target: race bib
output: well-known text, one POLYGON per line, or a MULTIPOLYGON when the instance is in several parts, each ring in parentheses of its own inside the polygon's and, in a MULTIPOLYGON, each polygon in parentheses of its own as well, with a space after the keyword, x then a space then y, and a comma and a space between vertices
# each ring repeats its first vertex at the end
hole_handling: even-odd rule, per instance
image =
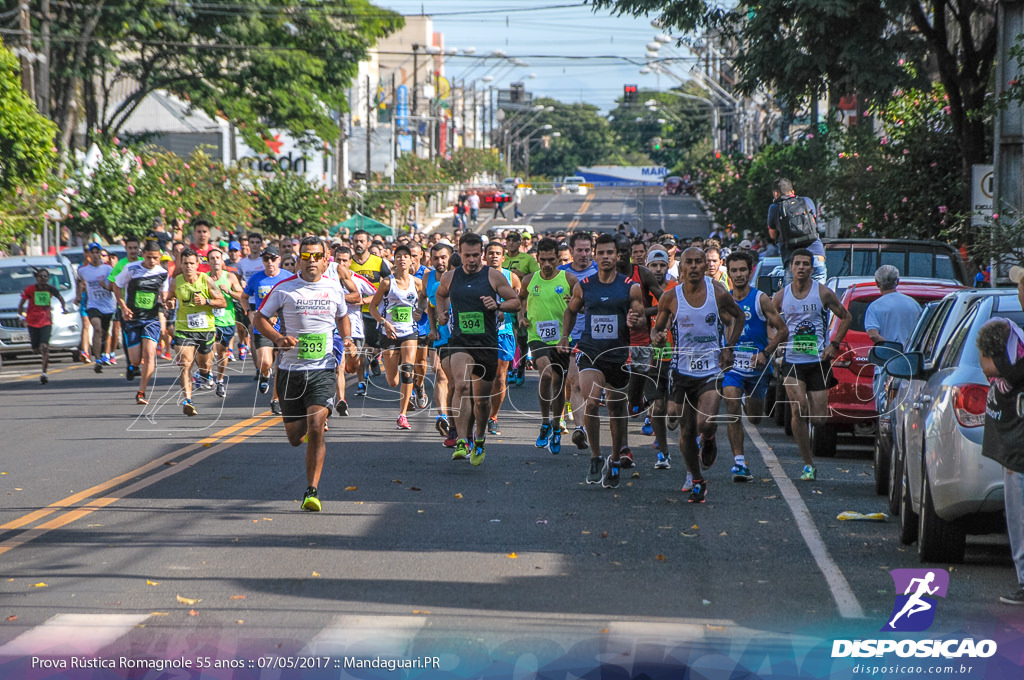
POLYGON ((213 308, 213 316, 216 318, 220 318, 224 317, 227 313, 227 307, 223 308, 213 308))
POLYGON ((551 320, 547 321, 541 321, 536 323, 536 332, 541 341, 548 342, 557 341, 560 336, 560 322, 557 320, 551 320))
POLYGON ((610 340, 619 338, 618 325, 618 315, 593 315, 591 318, 591 337, 596 340, 610 340))
POLYGON ((399 307, 394 307, 391 311, 392 321, 396 323, 410 323, 412 320, 412 307, 401 306, 399 307))
POLYGON ((188 314, 186 318, 187 324, 189 329, 198 330, 207 330, 209 327, 209 322, 208 315, 204 312, 198 313, 188 314))
POLYGON ((42 307, 49 307, 51 303, 51 293, 47 291, 34 291, 34 305, 42 307))
POLYGON ((699 357, 691 356, 688 361, 690 373, 697 373, 709 371, 712 367, 711 357, 707 355, 699 357))
POLYGON ((322 359, 326 356, 327 348, 327 333, 320 333, 318 334, 300 334, 298 338, 297 351, 297 355, 300 360, 318 360, 322 359))
POLYGON ((155 303, 156 295, 154 292, 136 291, 135 296, 135 306, 140 309, 153 309, 155 303))
POLYGON ((819 340, 818 336, 813 334, 796 334, 794 337, 792 347, 795 353, 818 357, 819 353, 818 344, 819 340))
POLYGON ((662 347, 652 347, 652 359, 655 361, 670 361, 673 355, 673 348, 669 345, 662 347))
POLYGON ((483 312, 463 312, 458 314, 458 319, 459 329, 461 333, 469 335, 477 334, 481 334, 485 333, 484 316, 483 312))
POLYGON ((755 348, 737 346, 734 352, 734 361, 733 365, 734 369, 744 372, 753 372, 755 369, 754 362, 754 358, 758 352, 755 348))

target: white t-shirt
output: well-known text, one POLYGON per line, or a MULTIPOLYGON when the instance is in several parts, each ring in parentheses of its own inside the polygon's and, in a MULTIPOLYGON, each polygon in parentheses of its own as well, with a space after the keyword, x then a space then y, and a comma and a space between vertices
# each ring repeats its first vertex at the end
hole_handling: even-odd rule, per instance
MULTIPOLYGON (((362 304, 358 302, 348 305, 347 313, 349 317, 351 325, 351 337, 358 339, 365 339, 365 332, 363 316, 361 310, 362 304)), ((357 290, 362 297, 372 296, 376 291, 372 283, 367 279, 359 274, 353 273, 352 277, 356 284, 357 290)))
POLYGON ((279 283, 267 296, 260 307, 260 313, 268 318, 279 317, 288 335, 299 339, 299 345, 279 352, 278 366, 281 370, 304 371, 335 368, 336 360, 333 351, 333 336, 336 329, 336 319, 348 313, 348 307, 344 300, 344 292, 339 283, 329 278, 323 277, 314 282, 307 282, 299 276, 294 276, 279 283))
POLYGON ((258 257, 254 260, 247 257, 240 260, 235 267, 237 273, 243 287, 250 277, 255 273, 264 271, 264 267, 262 258, 258 257))
POLYGON ((113 314, 116 308, 116 300, 113 293, 104 287, 113 268, 109 265, 104 264, 97 267, 87 264, 78 268, 78 278, 84 282, 87 292, 86 309, 95 309, 103 314, 113 314))

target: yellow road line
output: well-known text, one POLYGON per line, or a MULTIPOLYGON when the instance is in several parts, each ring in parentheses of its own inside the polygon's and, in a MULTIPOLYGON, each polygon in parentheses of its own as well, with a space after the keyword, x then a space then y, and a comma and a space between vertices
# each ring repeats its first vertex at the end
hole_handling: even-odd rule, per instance
POLYGON ((587 198, 585 199, 578 212, 570 222, 567 228, 567 231, 571 231, 579 225, 579 216, 586 213, 594 197, 594 194, 588 194, 587 198))
MULTIPOLYGON (((157 473, 141 479, 119 491, 119 495, 92 499, 88 504, 73 509, 42 524, 0 543, 0 555, 31 541, 54 530, 61 528, 110 505, 125 497, 159 482, 181 471, 192 467, 209 457, 262 432, 280 422, 280 418, 275 416, 236 435, 215 446, 203 448, 175 466, 167 468, 157 473)), ((192 450, 194 445, 184 449, 192 450)), ((95 490, 105 485, 99 485, 95 490)))
MULTIPOLYGON (((33 379, 38 379, 39 375, 38 373, 33 373, 33 374, 17 377, 7 380, 0 381, 0 384, 11 383, 33 379)), ((87 365, 83 363, 78 363, 80 364, 54 370, 48 370, 47 374, 48 376, 67 371, 82 368, 87 365)))
MULTIPOLYGON (((210 445, 219 439, 232 434, 243 428, 251 427, 271 414, 268 410, 258 415, 223 429, 204 439, 171 452, 135 469, 95 486, 67 497, 0 526, 0 531, 17 529, 33 523, 53 513, 76 504, 83 500, 90 498, 162 466, 169 461, 210 445)), ((279 422, 280 418, 274 415, 268 423, 279 422)))

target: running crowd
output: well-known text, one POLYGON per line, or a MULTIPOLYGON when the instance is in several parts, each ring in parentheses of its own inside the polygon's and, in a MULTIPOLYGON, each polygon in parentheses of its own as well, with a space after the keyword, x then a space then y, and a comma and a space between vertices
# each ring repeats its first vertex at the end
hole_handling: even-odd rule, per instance
MULTIPOLYGON (((648 239, 573 231, 562 240, 512 232, 485 240, 474 232, 405 237, 387 243, 362 230, 332 242, 320 237, 272 239, 250 232, 243 241, 213 242, 209 223, 197 222, 190 242, 170 240, 161 230, 125 242, 126 258, 105 263, 101 244, 87 245, 88 259, 77 271, 77 294, 91 340, 83 341, 83 356, 99 373, 114 362, 117 344, 124 348, 127 380, 139 379, 135 401, 145 407, 158 356, 179 365, 180 405, 185 416, 198 415, 193 393, 203 389, 227 396, 227 363, 252 357, 258 392, 269 396, 272 413, 282 416, 290 445, 306 447, 307 487, 301 507, 312 512, 322 509, 318 495, 329 417, 348 415, 348 375, 360 397, 372 388, 369 377, 383 374, 400 395, 395 427, 409 431, 408 412, 435 405, 435 426, 455 460, 484 463, 487 435, 501 434, 498 421, 508 384, 524 384, 526 370, 537 371, 540 420, 535 446, 559 455, 565 433, 576 448, 590 452, 586 483, 616 489, 623 470, 639 465, 627 438, 629 418, 644 418, 642 434, 653 437, 653 469, 671 470, 673 431, 687 476, 682 489, 691 503, 704 503, 708 493, 707 474, 718 458, 718 425, 724 424, 733 459, 729 474, 735 483, 753 480, 744 456, 743 414, 755 424, 761 417, 770 377, 775 371, 793 403, 793 431, 804 462, 801 480, 815 480, 807 423, 826 414, 831 362, 851 320, 830 289, 815 281, 816 254, 801 247, 789 253, 790 282, 771 298, 751 286, 758 255, 744 243, 724 256, 718 241, 697 239, 681 247, 671 235, 648 239), (826 343, 826 312, 834 314, 840 325, 834 342, 826 343), (611 446, 602 445, 602 428, 607 427, 611 446)), ((21 300, 34 344, 43 354, 42 384, 46 384, 47 336, 51 295, 66 305, 42 269, 21 300)))

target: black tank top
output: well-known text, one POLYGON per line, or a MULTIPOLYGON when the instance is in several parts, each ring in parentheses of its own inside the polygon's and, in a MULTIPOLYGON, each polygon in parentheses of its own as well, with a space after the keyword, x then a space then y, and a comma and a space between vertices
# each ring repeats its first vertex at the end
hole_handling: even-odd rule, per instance
POLYGON ((497 348, 497 312, 485 309, 481 296, 496 298, 498 294, 489 281, 489 267, 483 265, 475 274, 466 274, 462 267, 455 269, 449 290, 449 297, 452 314, 452 330, 450 346, 482 347, 497 348))

